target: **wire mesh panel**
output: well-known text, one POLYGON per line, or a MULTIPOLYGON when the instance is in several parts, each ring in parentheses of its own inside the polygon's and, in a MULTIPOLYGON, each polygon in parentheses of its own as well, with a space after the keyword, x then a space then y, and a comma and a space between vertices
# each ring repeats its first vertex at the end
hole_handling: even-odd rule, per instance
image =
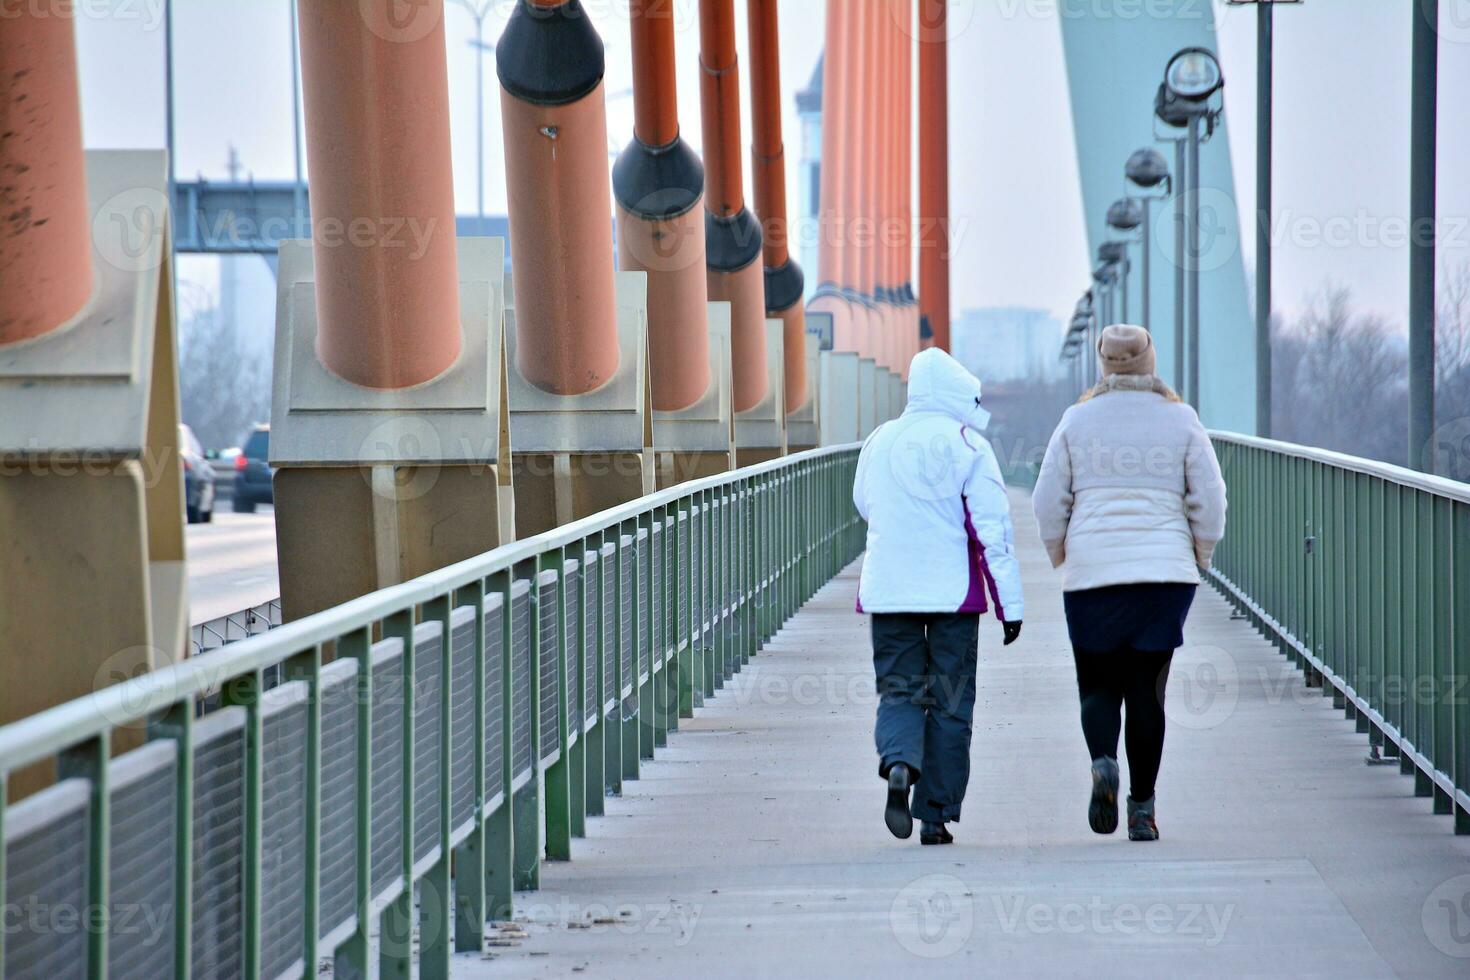
POLYGON ((666 537, 662 522, 655 522, 647 549, 650 572, 650 579, 647 591, 648 625, 644 640, 640 647, 640 673, 650 671, 650 660, 655 668, 662 661, 663 628, 666 605, 664 600, 665 580, 663 559, 664 554, 663 545, 666 537))
POLYGON ((325 666, 320 673, 321 707, 320 843, 319 872, 319 934, 325 938, 352 920, 356 901, 357 798, 358 662, 351 658, 343 658, 325 666))
POLYGON ((484 605, 485 658, 484 693, 485 709, 485 782, 487 799, 503 789, 504 774, 505 718, 504 689, 505 647, 503 632, 504 626, 504 602, 502 593, 497 592, 486 595, 484 605))
POLYGON ((581 729, 577 722, 581 715, 582 693, 582 665, 580 617, 581 561, 570 559, 565 562, 563 571, 564 585, 564 597, 561 635, 563 639, 563 660, 566 666, 566 714, 570 741, 575 741, 581 729))
POLYGON ((380 896, 395 880, 402 869, 404 774, 404 718, 405 694, 402 639, 390 638, 375 644, 372 649, 372 693, 371 884, 373 896, 380 896))
POLYGON ((616 564, 619 560, 617 547, 611 542, 604 544, 601 550, 601 574, 600 578, 601 608, 602 662, 603 679, 602 698, 606 714, 614 709, 619 696, 617 688, 618 653, 617 612, 617 587, 616 564))
POLYGON ((539 747, 542 758, 549 759, 560 747, 557 730, 559 699, 558 669, 562 659, 562 622, 558 607, 557 594, 558 573, 549 569, 540 573, 537 578, 539 643, 538 677, 539 747))
POLYGON ((691 583, 689 577, 689 558, 690 536, 694 525, 687 511, 680 511, 678 518, 678 533, 674 542, 677 558, 675 566, 677 572, 673 588, 677 596, 674 639, 669 645, 676 648, 679 641, 689 637, 691 583))
MULTIPOLYGON (((619 602, 620 625, 619 630, 619 659, 622 690, 617 693, 619 698, 626 697, 631 691, 636 679, 634 675, 634 608, 635 602, 642 606, 645 597, 640 594, 637 571, 639 551, 636 541, 632 536, 622 535, 619 558, 620 569, 619 602)), ((647 533, 640 530, 640 535, 647 533)))
POLYGON ((88 976, 87 935, 84 930, 25 929, 23 915, 28 907, 50 912, 65 908, 81 910, 87 906, 87 871, 90 835, 90 780, 66 779, 7 809, 5 831, 5 915, 0 927, 5 928, 4 976, 18 980, 56 980, 88 976), (19 910, 20 927, 16 929, 10 909, 19 910))
POLYGON ((120 980, 165 980, 174 976, 173 942, 175 917, 177 742, 163 738, 116 758, 109 768, 109 892, 108 976, 120 980))
POLYGON ((452 611, 451 618, 452 713, 451 718, 451 829, 458 831, 474 819, 477 802, 475 789, 476 691, 476 608, 462 605, 452 611))
POLYGON ((242 927, 244 823, 245 709, 229 706, 204 717, 194 726, 193 830, 192 853, 192 974, 197 977, 240 977, 243 968, 242 927))
POLYGON ((602 565, 598 551, 589 550, 584 553, 582 566, 584 575, 581 625, 583 646, 582 669, 583 682, 581 715, 585 727, 593 724, 598 716, 598 685, 601 674, 599 641, 602 634, 600 621, 603 608, 601 589, 602 565))
POLYGON ((691 641, 698 641, 708 623, 705 589, 707 578, 703 565, 704 549, 704 538, 709 518, 709 508, 697 504, 692 508, 690 523, 690 568, 691 616, 689 621, 691 641))
POLYGON ((305 892, 306 772, 308 685, 300 680, 281 685, 263 694, 261 702, 261 815, 260 946, 262 976, 276 977, 301 966, 302 943, 301 910, 305 892))
POLYGON ((532 730, 535 678, 532 672, 532 660, 529 580, 518 580, 512 584, 511 613, 512 639, 512 667, 511 678, 513 779, 531 771, 533 759, 532 730))
POLYGON ((439 841, 439 826, 441 811, 441 759, 443 676, 443 632, 440 622, 431 621, 417 625, 414 630, 414 701, 414 825, 413 838, 415 863, 430 856, 439 841))

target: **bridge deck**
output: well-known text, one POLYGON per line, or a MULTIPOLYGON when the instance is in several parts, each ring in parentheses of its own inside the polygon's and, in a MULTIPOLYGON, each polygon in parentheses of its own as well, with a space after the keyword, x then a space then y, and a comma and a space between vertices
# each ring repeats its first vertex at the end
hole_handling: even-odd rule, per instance
POLYGON ((1024 496, 1014 498, 1030 611, 1022 643, 1002 651, 993 619, 984 623, 970 793, 954 847, 922 847, 886 834, 871 742, 873 698, 865 619, 853 614, 856 564, 823 590, 746 670, 677 735, 574 847, 574 862, 546 867, 541 892, 521 896, 524 936, 490 948, 493 963, 467 953, 455 961, 455 975, 505 977, 562 975, 699 977, 928 975, 1124 973, 1465 976, 1470 956, 1470 907, 1457 910, 1470 877, 1470 848, 1394 768, 1365 766, 1366 740, 1210 590, 1202 589, 1170 684, 1170 730, 1158 795, 1162 840, 1151 845, 1094 836, 1086 825, 1087 764, 1060 598, 1060 578, 1045 563, 1024 496))

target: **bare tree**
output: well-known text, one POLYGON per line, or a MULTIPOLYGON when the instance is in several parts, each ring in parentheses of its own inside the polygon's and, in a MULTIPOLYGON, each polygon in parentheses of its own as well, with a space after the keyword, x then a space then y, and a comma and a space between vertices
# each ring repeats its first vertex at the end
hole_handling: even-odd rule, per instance
POLYGON ((261 356, 245 350, 234 330, 225 326, 209 296, 192 284, 181 283, 180 393, 183 421, 189 425, 206 448, 224 448, 238 445, 253 422, 269 417, 270 371, 261 356))

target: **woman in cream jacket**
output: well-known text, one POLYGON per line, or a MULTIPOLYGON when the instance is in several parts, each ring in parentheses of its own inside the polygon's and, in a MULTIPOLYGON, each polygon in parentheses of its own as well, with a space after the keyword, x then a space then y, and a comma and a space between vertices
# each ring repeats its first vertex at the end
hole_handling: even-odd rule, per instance
POLYGON ((1065 413, 1047 448, 1033 498, 1036 519, 1053 566, 1064 568, 1065 610, 1077 670, 1083 730, 1093 762, 1089 820, 1093 830, 1104 835, 1117 829, 1119 776, 1117 753, 1123 708, 1126 704, 1126 747, 1130 773, 1128 827, 1130 840, 1157 840, 1154 793, 1164 737, 1163 696, 1172 654, 1182 643, 1183 626, 1201 576, 1224 532, 1226 505, 1224 485, 1212 446, 1194 410, 1184 403, 1155 375, 1155 351, 1149 334, 1138 326, 1117 324, 1103 330, 1097 352, 1103 380, 1065 413))

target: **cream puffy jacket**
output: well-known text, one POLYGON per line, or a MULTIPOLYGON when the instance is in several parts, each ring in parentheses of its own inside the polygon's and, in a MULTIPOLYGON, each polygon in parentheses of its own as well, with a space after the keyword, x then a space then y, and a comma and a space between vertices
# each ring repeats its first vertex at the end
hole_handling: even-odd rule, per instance
POLYGON ((983 613, 992 602, 998 619, 1011 622, 1023 619, 1022 588, 1007 497, 994 452, 980 433, 989 417, 980 405, 981 383, 945 352, 930 348, 911 361, 907 403, 901 416, 876 428, 861 451, 853 488, 854 505, 869 525, 859 591, 858 610, 871 613, 983 613))
POLYGON ((1033 495, 1033 505, 1041 536, 1054 566, 1064 566, 1064 590, 1074 591, 1128 583, 1197 583, 1225 529, 1226 497, 1219 465, 1208 437, 1193 408, 1150 390, 1113 390, 1068 408, 1049 443, 1033 495))

